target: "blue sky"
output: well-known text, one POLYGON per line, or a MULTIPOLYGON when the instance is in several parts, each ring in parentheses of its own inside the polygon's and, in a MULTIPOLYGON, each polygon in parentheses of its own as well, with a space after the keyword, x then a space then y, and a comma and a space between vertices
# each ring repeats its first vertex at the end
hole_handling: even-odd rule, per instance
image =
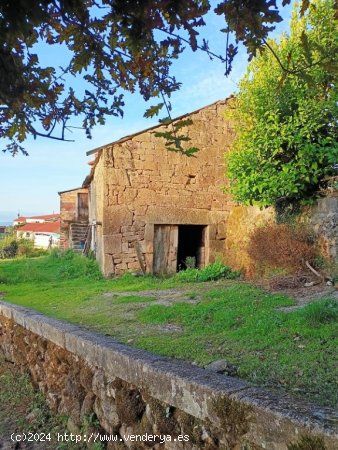
MULTIPOLYGON (((75 130, 69 137, 76 142, 63 142, 42 138, 27 140, 24 145, 30 156, 17 155, 13 158, 9 153, 0 153, 0 223, 12 220, 17 214, 28 215, 46 214, 59 211, 59 199, 58 192, 80 186, 89 171, 87 151, 108 143, 131 133, 150 127, 158 122, 158 117, 151 119, 142 118, 147 105, 138 94, 126 94, 125 99, 124 119, 109 118, 104 126, 97 126, 92 133, 92 139, 88 140, 82 130, 75 130)), ((245 51, 241 50, 235 61, 232 73, 226 79, 224 75, 224 66, 217 60, 210 61, 207 55, 202 52, 193 53, 188 48, 178 61, 174 61, 173 72, 178 80, 183 83, 181 90, 172 96, 173 117, 189 112, 218 100, 225 98, 236 91, 237 85, 247 66, 247 59, 245 51)), ((206 26, 200 35, 208 40, 211 48, 217 54, 224 54, 225 42, 225 35, 216 30, 224 27, 223 21, 214 14, 209 14, 206 26)), ((49 48, 40 50, 44 62, 58 66, 65 65, 65 51, 60 47, 56 49, 49 48)), ((291 7, 283 9, 284 20, 272 35, 276 37, 282 32, 288 29, 291 7)), ((75 79, 74 89, 81 84, 75 79)), ((151 104, 156 104, 154 99, 151 104)))

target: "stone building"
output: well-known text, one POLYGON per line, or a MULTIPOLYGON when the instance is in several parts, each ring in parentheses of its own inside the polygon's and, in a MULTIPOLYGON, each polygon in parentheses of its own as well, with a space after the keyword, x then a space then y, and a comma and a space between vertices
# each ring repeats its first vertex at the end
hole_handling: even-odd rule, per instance
MULTIPOLYGON (((191 138, 191 145, 200 148, 195 158, 166 150, 164 139, 154 136, 157 131, 165 131, 165 125, 155 126, 88 152, 94 158, 91 163, 91 170, 81 188, 61 192, 61 247, 84 251, 93 251, 105 276, 118 275, 128 271, 161 274, 170 274, 186 266, 188 257, 190 263, 195 262, 196 267, 202 267, 219 259, 234 269, 240 269, 249 277, 254 275, 257 265, 247 251, 254 228, 275 222, 275 212, 272 207, 261 210, 255 206, 236 206, 224 192, 225 178, 224 154, 231 149, 234 136, 233 128, 223 115, 224 109, 232 106, 230 97, 176 119, 191 118, 193 123, 183 131, 191 138)), ((338 198, 336 193, 331 193, 303 211, 300 220, 308 223, 318 237, 318 244, 324 257, 332 261, 337 260, 338 248, 338 198)))
POLYGON ((61 219, 60 240, 60 247, 64 249, 72 248, 75 250, 83 250, 89 229, 88 216, 88 189, 80 187, 70 190, 59 192, 60 198, 60 215, 61 219))
POLYGON ((121 139, 86 153, 95 157, 90 174, 86 179, 81 189, 60 193, 61 200, 62 232, 76 222, 76 197, 88 190, 89 200, 88 224, 90 229, 91 246, 105 275, 121 274, 126 271, 140 271, 159 274, 172 273, 185 265, 189 256, 198 268, 223 257, 225 246, 225 228, 231 205, 229 198, 223 193, 224 179, 224 152, 230 148, 234 135, 231 125, 223 117, 224 110, 229 100, 223 100, 176 119, 189 118, 194 122, 183 131, 191 138, 191 145, 200 148, 195 158, 166 150, 164 139, 155 137, 155 132, 166 130, 162 124, 121 139))

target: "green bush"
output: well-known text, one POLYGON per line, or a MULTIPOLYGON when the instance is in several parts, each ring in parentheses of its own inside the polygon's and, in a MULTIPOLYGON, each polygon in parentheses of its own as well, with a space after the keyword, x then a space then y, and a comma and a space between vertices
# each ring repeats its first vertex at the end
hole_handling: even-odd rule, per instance
POLYGON ((60 282, 68 280, 85 279, 95 281, 100 280, 103 278, 96 261, 79 254, 72 252, 61 252, 53 249, 49 254, 40 258, 16 258, 12 261, 8 261, 8 264, 2 264, 0 281, 10 284, 25 283, 37 283, 44 282, 49 283, 60 282))
POLYGON ((301 13, 301 1, 295 6, 289 35, 282 34, 279 44, 271 39, 266 43, 272 51, 261 52, 250 62, 247 72, 239 85, 239 90, 231 108, 227 108, 226 117, 232 120, 236 136, 232 149, 226 154, 227 177, 229 181, 227 188, 237 202, 249 205, 256 204, 261 206, 276 205, 285 205, 300 202, 304 203, 316 197, 318 190, 326 188, 329 180, 335 175, 334 166, 338 160, 338 146, 337 142, 338 126, 337 103, 338 99, 337 78, 338 29, 335 18, 336 11, 334 0, 313 0, 306 14, 301 13))
POLYGON ((33 240, 25 239, 20 239, 16 241, 18 246, 17 249, 17 256, 31 256, 34 251, 34 242, 33 240))
POLYGON ((193 268, 189 268, 176 274, 176 278, 181 281, 188 282, 193 282, 198 281, 202 282, 220 279, 221 278, 234 279, 240 277, 240 272, 236 271, 232 271, 229 267, 220 262, 217 262, 210 264, 201 269, 193 268))
POLYGON ((34 247, 34 242, 29 239, 18 238, 12 234, 0 240, 0 259, 4 259, 20 257, 25 257, 40 256, 46 253, 46 250, 39 248, 34 247))
POLYGON ((73 259, 76 257, 76 253, 71 249, 63 250, 59 248, 52 248, 49 253, 51 258, 54 259, 72 260, 73 259))
POLYGON ((0 251, 0 257, 1 259, 14 258, 16 257, 18 249, 18 245, 15 239, 9 241, 9 243, 7 239, 4 239, 3 245, 1 246, 0 251))
POLYGON ((17 256, 23 256, 28 257, 41 256, 47 253, 47 250, 43 248, 34 247, 34 243, 32 240, 28 239, 18 239, 17 241, 18 245, 17 256))

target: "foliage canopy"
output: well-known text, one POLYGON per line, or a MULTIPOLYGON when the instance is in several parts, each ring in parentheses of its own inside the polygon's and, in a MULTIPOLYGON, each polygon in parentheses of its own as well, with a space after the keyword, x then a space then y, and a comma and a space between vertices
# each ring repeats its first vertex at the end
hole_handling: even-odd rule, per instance
MULTIPOLYGON (((226 64, 225 72, 229 73, 233 59, 237 52, 237 42, 242 41, 247 48, 250 57, 254 55, 276 23, 282 20, 275 0, 221 0, 214 12, 225 18, 225 34, 226 50, 225 55, 216 55, 210 50, 208 42, 198 40, 199 29, 205 25, 204 17, 211 8, 209 0, 17 0, 2 0, 0 4, 0 136, 11 140, 6 149, 14 153, 24 150, 21 145, 28 135, 65 140, 69 119, 75 116, 83 116, 83 126, 89 138, 94 124, 103 124, 108 115, 123 116, 123 91, 140 92, 144 99, 159 98, 161 102, 147 108, 145 116, 154 116, 164 106, 170 117, 170 95, 181 86, 171 72, 172 61, 177 58, 188 44, 194 51, 200 49, 206 51, 211 58, 217 57, 226 64), (69 62, 62 68, 44 66, 40 59, 38 43, 50 46, 63 45, 69 62), (81 92, 72 88, 72 77, 82 77, 85 87, 81 92), (228 38, 234 36, 233 42, 228 38)), ((283 0, 283 6, 291 0, 283 0)))
POLYGON ((284 35, 278 44, 274 41, 267 42, 273 52, 264 52, 255 57, 249 65, 247 73, 241 82, 238 96, 234 101, 234 108, 228 114, 233 120, 237 135, 233 151, 227 155, 227 171, 229 179, 229 190, 238 202, 246 204, 258 204, 262 206, 303 200, 312 197, 318 189, 325 186, 327 177, 334 173, 334 165, 338 163, 337 69, 338 37, 337 19, 334 0, 313 0, 305 15, 295 8, 291 25, 290 35, 284 35))

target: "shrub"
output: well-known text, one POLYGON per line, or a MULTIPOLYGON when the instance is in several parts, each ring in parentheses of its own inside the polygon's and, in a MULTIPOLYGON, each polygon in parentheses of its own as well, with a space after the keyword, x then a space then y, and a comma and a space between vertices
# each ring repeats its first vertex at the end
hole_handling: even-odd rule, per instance
POLYGON ((240 272, 236 271, 232 271, 229 267, 220 262, 216 262, 208 265, 201 269, 193 268, 189 268, 176 274, 176 278, 181 281, 188 282, 193 282, 198 281, 203 282, 212 280, 216 280, 222 278, 232 279, 236 278, 240 276, 240 272))
POLYGON ((34 250, 34 244, 33 240, 24 239, 20 239, 16 241, 18 246, 17 249, 17 256, 31 256, 34 250))
POLYGON ((14 258, 20 256, 29 257, 36 256, 40 256, 46 253, 46 250, 39 248, 34 247, 34 242, 29 239, 17 238, 13 235, 9 235, 0 241, 0 259, 14 258))
POLYGON ((47 250, 43 248, 34 247, 34 243, 32 240, 28 239, 18 239, 17 241, 18 245, 17 256, 23 256, 28 257, 41 256, 47 253, 47 250))
POLYGON ((334 166, 338 160, 337 72, 336 67, 336 56, 338 52, 338 30, 335 18, 336 8, 334 0, 314 0, 300 3, 295 8, 291 23, 290 34, 283 34, 279 42, 271 40, 266 44, 272 51, 261 52, 250 62, 247 72, 241 82, 232 108, 227 108, 226 115, 232 120, 236 136, 231 152, 226 152, 228 188, 236 201, 245 204, 273 205, 279 202, 305 201, 315 197, 318 190, 326 187, 331 176, 335 175, 334 166), (312 3, 306 14, 302 14, 300 4, 312 3))
POLYGON ((16 257, 18 249, 18 245, 15 239, 11 240, 7 243, 7 239, 5 239, 3 243, 4 244, 0 250, 0 258, 3 259, 12 258, 16 257))
POLYGON ((304 226, 288 224, 271 224, 255 229, 250 238, 248 245, 248 253, 256 265, 262 269, 282 268, 286 268, 292 271, 298 270, 304 265, 304 261, 314 262, 316 258, 317 251, 312 234, 304 226))
POLYGON ((63 249, 57 248, 52 248, 49 253, 51 258, 54 259, 72 260, 73 259, 76 257, 76 254, 73 249, 61 250, 63 249))

